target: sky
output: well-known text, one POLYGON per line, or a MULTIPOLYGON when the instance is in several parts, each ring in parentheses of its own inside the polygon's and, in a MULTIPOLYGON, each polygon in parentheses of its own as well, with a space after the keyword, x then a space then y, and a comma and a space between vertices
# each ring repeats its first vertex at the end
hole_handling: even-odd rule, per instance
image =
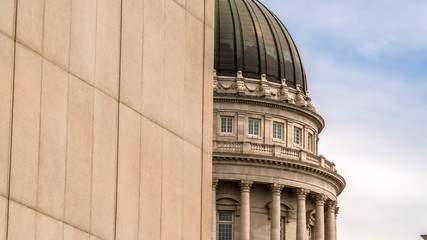
POLYGON ((281 19, 293 38, 300 53, 307 74, 309 94, 317 111, 326 120, 326 126, 320 135, 319 153, 336 163, 338 172, 347 180, 347 187, 339 197, 338 240, 421 240, 420 234, 427 234, 427 0, 421 0, 358 0, 300 0, 296 1, 284 0, 260 0, 281 19))

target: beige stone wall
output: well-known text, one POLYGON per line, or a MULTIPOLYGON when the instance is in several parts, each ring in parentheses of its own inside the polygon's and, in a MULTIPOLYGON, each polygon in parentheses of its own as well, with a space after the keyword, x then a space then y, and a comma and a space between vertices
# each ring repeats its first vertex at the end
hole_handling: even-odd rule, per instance
POLYGON ((20 240, 133 239, 209 239, 211 198, 213 26, 214 0, 0 0, 0 239, 20 240))

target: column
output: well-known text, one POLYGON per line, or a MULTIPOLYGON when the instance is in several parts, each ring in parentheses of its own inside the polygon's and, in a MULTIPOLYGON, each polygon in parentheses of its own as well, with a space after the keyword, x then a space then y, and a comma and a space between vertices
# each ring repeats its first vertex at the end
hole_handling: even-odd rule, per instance
POLYGON ((336 216, 337 202, 335 201, 329 201, 327 204, 326 217, 326 221, 325 232, 326 240, 336 240, 337 237, 336 232, 336 216))
POLYGON ((250 189, 253 183, 253 181, 243 180, 239 183, 239 185, 241 189, 241 202, 240 217, 241 221, 240 232, 240 239, 243 240, 250 240, 250 189))
POLYGON ((327 196, 323 194, 318 194, 313 198, 315 198, 316 206, 316 211, 315 233, 315 240, 325 240, 324 211, 324 206, 326 199, 327 201, 327 196))
POLYGON ((212 204, 211 223, 211 238, 212 240, 216 240, 216 220, 217 216, 216 211, 216 190, 218 185, 218 181, 219 180, 216 179, 212 180, 212 204))
POLYGON ((307 238, 307 233, 306 212, 306 199, 307 195, 310 191, 306 189, 297 189, 296 193, 297 197, 297 227, 296 225, 297 231, 297 240, 306 240, 307 238))
POLYGON ((271 237, 271 240, 280 240, 280 221, 281 215, 280 198, 281 192, 284 186, 279 184, 270 184, 269 187, 272 193, 271 214, 271 229, 270 233, 271 237))

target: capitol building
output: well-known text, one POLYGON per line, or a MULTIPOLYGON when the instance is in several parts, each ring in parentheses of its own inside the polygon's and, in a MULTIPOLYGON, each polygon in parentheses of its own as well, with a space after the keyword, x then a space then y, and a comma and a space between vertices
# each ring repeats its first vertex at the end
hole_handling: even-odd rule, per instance
POLYGON ((325 123, 313 106, 302 61, 292 37, 277 16, 263 5, 263 0, 1 0, 0 8, 0 240, 324 240, 337 240, 338 196, 346 186, 344 178, 338 173, 334 163, 318 153, 318 140, 325 123))

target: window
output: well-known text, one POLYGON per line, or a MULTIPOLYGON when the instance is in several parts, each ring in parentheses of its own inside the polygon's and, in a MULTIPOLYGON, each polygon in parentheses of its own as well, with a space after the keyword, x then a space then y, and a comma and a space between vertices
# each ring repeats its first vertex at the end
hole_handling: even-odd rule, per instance
POLYGON ((310 151, 312 151, 312 145, 313 135, 310 133, 308 133, 307 140, 307 149, 310 151))
POLYGON ((233 212, 229 211, 219 211, 218 214, 218 240, 233 240, 233 212))
POLYGON ((294 144, 299 145, 301 144, 301 132, 302 132, 300 128, 294 127, 294 144))
POLYGON ((285 234, 286 236, 285 232, 286 234, 285 229, 285 218, 283 217, 281 217, 280 222, 280 240, 285 240, 285 234))
POLYGON ((248 133, 251 135, 259 135, 259 132, 260 120, 256 119, 249 119, 249 128, 248 133))
POLYGON ((221 132, 224 133, 232 133, 233 123, 233 117, 221 117, 221 132))
POLYGON ((314 227, 310 225, 308 228, 308 240, 314 240, 314 227))
POLYGON ((282 134, 283 128, 283 124, 275 122, 273 124, 273 139, 283 140, 282 139, 282 134))

